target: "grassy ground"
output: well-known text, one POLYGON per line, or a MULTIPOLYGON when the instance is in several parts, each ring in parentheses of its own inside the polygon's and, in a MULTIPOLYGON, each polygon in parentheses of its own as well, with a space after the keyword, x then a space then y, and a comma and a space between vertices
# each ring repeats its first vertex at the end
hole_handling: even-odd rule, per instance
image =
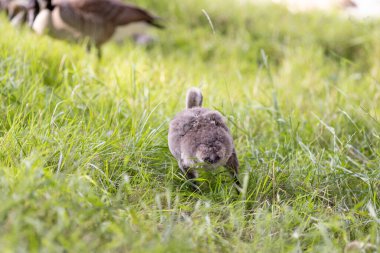
POLYGON ((198 0, 164 1, 145 0, 139 3, 166 18, 167 30, 157 32, 160 41, 150 47, 137 46, 130 43, 120 46, 110 43, 104 47, 104 57, 99 63, 94 55, 85 54, 84 47, 34 35, 27 28, 16 30, 7 23, 4 14, 0 20, 0 252, 340 252, 354 240, 380 247, 380 123, 380 65, 379 22, 361 23, 321 14, 293 15, 280 8, 244 6, 225 0, 205 1, 198 0), (193 193, 181 174, 167 147, 168 121, 183 108, 186 89, 192 86, 202 87, 206 106, 220 110, 226 116, 234 138, 241 166, 240 178, 244 185, 244 193, 237 197, 227 171, 201 172, 202 194, 193 193), (214 31, 201 9, 207 12, 213 23, 214 31))

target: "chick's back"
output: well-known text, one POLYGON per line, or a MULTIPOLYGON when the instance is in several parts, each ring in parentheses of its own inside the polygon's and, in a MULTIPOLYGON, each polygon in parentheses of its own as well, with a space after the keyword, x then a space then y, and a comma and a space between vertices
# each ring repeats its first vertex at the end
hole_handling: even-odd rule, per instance
POLYGON ((225 123, 223 116, 219 112, 205 108, 195 107, 197 108, 187 109, 177 114, 171 122, 169 128, 169 148, 171 152, 177 159, 181 159, 181 153, 185 153, 188 155, 195 155, 196 149, 199 144, 211 145, 217 141, 223 143, 228 151, 228 153, 232 153, 233 143, 229 130, 225 123))

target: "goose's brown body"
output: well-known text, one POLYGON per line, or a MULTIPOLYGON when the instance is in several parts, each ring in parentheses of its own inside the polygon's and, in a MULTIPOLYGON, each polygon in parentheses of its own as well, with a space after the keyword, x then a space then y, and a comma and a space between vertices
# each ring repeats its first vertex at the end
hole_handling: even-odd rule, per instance
MULTIPOLYGON (((145 22, 154 26, 161 27, 155 23, 157 18, 146 11, 138 7, 132 5, 128 5, 118 0, 54 0, 44 5, 41 1, 33 0, 38 9, 46 5, 46 10, 50 13, 44 13, 42 17, 38 14, 32 28, 38 33, 47 33, 52 36, 60 39, 75 40, 75 41, 88 38, 90 43, 94 45, 98 48, 112 37, 117 27, 129 24, 135 22, 145 22)), ((39 13, 42 15, 42 11, 39 13)))

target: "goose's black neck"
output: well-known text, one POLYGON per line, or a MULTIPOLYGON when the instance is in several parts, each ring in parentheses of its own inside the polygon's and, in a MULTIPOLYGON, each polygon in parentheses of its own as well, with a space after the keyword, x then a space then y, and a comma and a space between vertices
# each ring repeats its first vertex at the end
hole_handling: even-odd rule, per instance
POLYGON ((47 0, 47 4, 46 8, 51 11, 53 10, 55 6, 54 7, 51 0, 47 0))

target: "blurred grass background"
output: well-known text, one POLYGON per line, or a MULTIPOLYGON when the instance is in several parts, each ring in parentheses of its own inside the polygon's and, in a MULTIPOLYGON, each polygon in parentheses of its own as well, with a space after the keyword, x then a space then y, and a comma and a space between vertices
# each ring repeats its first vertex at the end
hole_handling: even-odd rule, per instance
POLYGON ((323 13, 293 14, 278 6, 240 4, 231 0, 202 0, 164 1, 142 0, 137 3, 162 17, 168 29, 154 32, 159 39, 154 45, 144 47, 128 42, 121 46, 109 42, 104 48, 103 60, 97 61, 95 54, 85 54, 85 47, 35 35, 27 28, 15 29, 8 23, 4 14, 0 18, 0 200, 0 246, 2 252, 306 252, 341 252, 348 243, 356 240, 379 246, 380 128, 379 124, 380 68, 379 21, 361 22, 323 13), (244 183, 244 193, 240 196, 235 195, 231 180, 225 170, 201 173, 202 194, 193 193, 187 185, 167 147, 167 130, 169 120, 184 107, 186 88, 196 85, 203 90, 205 106, 220 110, 226 117, 234 137, 241 166, 240 178, 244 183), (208 14, 214 27, 213 31, 204 12, 208 14))

